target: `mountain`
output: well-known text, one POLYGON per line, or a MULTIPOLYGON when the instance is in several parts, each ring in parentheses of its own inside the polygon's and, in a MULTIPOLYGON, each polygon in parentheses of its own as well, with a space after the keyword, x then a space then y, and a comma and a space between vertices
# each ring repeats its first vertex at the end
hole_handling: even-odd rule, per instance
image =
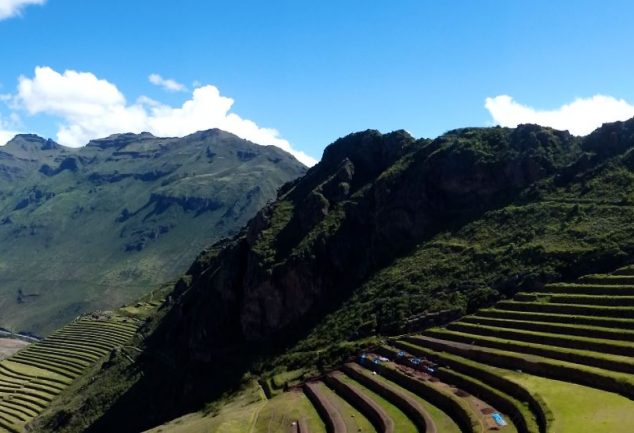
POLYGON ((0 149, 0 267, 0 326, 21 332, 45 335, 83 312, 111 308, 131 301, 182 274, 202 248, 238 231, 260 208, 273 198, 281 185, 305 173, 305 167, 287 153, 275 147, 257 145, 220 130, 210 130, 179 138, 159 138, 148 134, 121 134, 93 141, 78 149, 67 148, 33 135, 19 135, 0 149))
POLYGON ((402 130, 386 134, 368 131, 352 134, 328 146, 320 163, 278 191, 277 200, 263 208, 238 234, 205 250, 172 289, 156 315, 143 327, 142 351, 133 362, 121 356, 91 376, 91 383, 71 391, 64 404, 44 415, 39 421, 42 431, 140 431, 213 402, 255 376, 265 380, 272 372, 329 367, 382 335, 394 335, 448 321, 518 292, 538 290, 551 281, 573 279, 583 274, 609 271, 634 259, 634 120, 607 124, 587 137, 574 137, 568 133, 534 125, 522 125, 516 128, 467 128, 451 131, 433 140, 416 140, 402 130))

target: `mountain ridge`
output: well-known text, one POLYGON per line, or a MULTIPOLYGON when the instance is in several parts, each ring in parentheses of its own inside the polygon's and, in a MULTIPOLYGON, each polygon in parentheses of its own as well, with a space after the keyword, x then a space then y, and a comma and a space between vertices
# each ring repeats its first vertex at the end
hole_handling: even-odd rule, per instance
POLYGON ((3 300, 0 304, 1 326, 24 332, 44 334, 85 311, 112 307, 133 300, 152 287, 177 277, 201 248, 213 239, 217 240, 239 228, 262 206, 275 195, 278 186, 304 173, 305 167, 279 148, 257 145, 220 130, 209 130, 178 138, 155 137, 148 133, 115 135, 91 142, 83 148, 68 148, 34 135, 18 135, 0 150, 0 238, 6 247, 0 258, 0 278, 3 282, 3 300), (197 231, 203 227, 205 234, 201 237, 197 231))
POLYGON ((70 404, 81 412, 93 395, 106 395, 104 406, 89 422, 73 418, 63 425, 51 422, 51 430, 105 432, 118 428, 136 432, 201 407, 240 387, 243 380, 295 369, 323 368, 335 364, 381 335, 393 335, 447 321, 521 290, 536 290, 552 280, 568 281, 586 273, 610 270, 634 260, 634 175, 631 169, 634 121, 606 125, 591 136, 581 137, 535 125, 522 125, 517 128, 464 128, 451 131, 433 140, 416 140, 402 131, 384 134, 369 130, 344 137, 327 148, 321 163, 279 189, 277 200, 261 209, 239 233, 205 250, 169 293, 157 316, 146 325, 143 351, 132 365, 123 362, 112 370, 98 372, 96 382, 70 404), (613 146, 597 149, 594 140, 602 142, 606 133, 613 146), (117 382, 120 391, 108 390, 107 385, 117 382))

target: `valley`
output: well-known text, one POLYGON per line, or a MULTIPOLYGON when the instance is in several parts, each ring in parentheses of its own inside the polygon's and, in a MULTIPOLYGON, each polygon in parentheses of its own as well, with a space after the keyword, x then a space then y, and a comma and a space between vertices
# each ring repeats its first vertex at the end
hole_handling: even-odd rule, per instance
POLYGON ((434 140, 415 140, 403 131, 386 134, 366 130, 340 139, 326 149, 323 160, 304 176, 281 187, 275 201, 262 208, 241 232, 202 251, 187 271, 173 286, 165 285, 115 312, 124 316, 142 315, 133 350, 111 349, 109 357, 96 360, 89 377, 83 374, 27 424, 38 432, 49 432, 228 431, 428 431, 443 429, 471 433, 495 429, 523 433, 569 432, 569 424, 582 431, 594 431, 604 425, 619 433, 631 427, 630 420, 591 406, 594 399, 608 400, 615 413, 630 413, 634 387, 629 330, 634 308, 631 260, 634 256, 634 232, 631 199, 634 195, 634 177, 630 171, 633 121, 606 125, 584 139, 534 125, 509 128, 469 128, 452 131, 434 140), (589 417, 578 418, 561 396, 571 392, 589 417), (612 148, 598 147, 606 135, 612 137, 612 148))
POLYGON ((225 2, 0 0, 0 431, 8 433, 634 433, 634 89, 629 71, 634 70, 634 2, 475 2, 259 1, 225 2))
POLYGON ((0 256, 0 326, 16 332, 45 336, 82 313, 103 309, 112 309, 128 303, 166 283, 172 284, 187 268, 198 252, 208 245, 236 232, 268 201, 274 199, 278 186, 303 174, 305 168, 291 156, 276 148, 260 146, 218 130, 200 132, 183 138, 161 138, 148 134, 123 134, 92 141, 83 148, 69 148, 33 135, 19 135, 0 149, 0 241, 3 246, 0 256))

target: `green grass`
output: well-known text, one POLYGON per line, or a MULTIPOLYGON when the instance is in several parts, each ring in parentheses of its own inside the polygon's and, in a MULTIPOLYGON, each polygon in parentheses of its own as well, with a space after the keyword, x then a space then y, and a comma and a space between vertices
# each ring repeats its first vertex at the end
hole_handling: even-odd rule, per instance
POLYGON ((302 392, 287 392, 267 401, 257 385, 253 385, 235 397, 221 405, 220 409, 206 414, 202 412, 190 414, 149 430, 152 433, 266 433, 289 431, 290 424, 303 417, 311 433, 326 433, 325 426, 310 402, 302 392))
MULTIPOLYGON (((0 416, 3 412, 7 422, 14 420, 13 428, 21 432, 25 422, 29 422, 43 411, 77 378, 94 366, 112 349, 130 340, 134 333, 134 328, 129 326, 124 330, 118 325, 111 326, 108 321, 92 321, 81 319, 71 323, 43 341, 32 344, 9 359, 0 362, 0 416), (117 335, 112 338, 108 338, 110 332, 117 335)), ((109 317, 113 320, 117 317, 112 312, 109 317)))
POLYGON ((555 303, 587 305, 594 305, 598 306, 602 305, 611 306, 630 307, 634 306, 634 296, 613 294, 609 295, 605 294, 558 294, 543 292, 520 292, 515 297, 516 301, 525 302, 538 301, 546 298, 548 302, 555 303))
POLYGON ((395 387, 401 392, 416 400, 428 413, 436 425, 438 432, 443 433, 461 433, 460 429, 457 424, 453 421, 451 417, 441 410, 416 394, 404 388, 380 375, 375 375, 373 378, 390 386, 395 387))
POLYGON ((615 285, 596 283, 591 283, 581 280, 577 283, 552 283, 544 285, 544 290, 552 293, 567 294, 578 294, 601 295, 634 295, 634 285, 615 285))
POLYGON ((507 319, 501 319, 476 316, 467 316, 460 319, 460 323, 479 324, 503 328, 518 329, 566 335, 571 335, 592 337, 615 340, 634 342, 634 331, 619 329, 584 325, 578 324, 560 324, 548 322, 538 322, 507 319))
POLYGON ((554 313, 603 317, 630 319, 634 319, 634 309, 630 307, 596 306, 592 305, 562 304, 554 304, 538 302, 500 301, 495 307, 504 310, 511 310, 530 311, 548 313, 554 313))
POLYGON ((617 355, 624 356, 634 356, 634 343, 623 341, 610 340, 598 338, 578 336, 519 329, 514 329, 470 323, 458 321, 448 325, 447 329, 468 334, 481 335, 539 344, 552 345, 556 347, 563 347, 617 355))
POLYGON ((114 146, 103 149, 91 146, 70 150, 24 152, 18 146, 3 147, 3 152, 19 152, 20 159, 4 159, 0 171, 3 187, 0 196, 0 220, 9 217, 12 223, 0 226, 0 270, 3 279, 0 289, 0 326, 44 336, 83 312, 116 308, 133 300, 165 282, 177 279, 203 249, 240 229, 262 206, 275 197, 278 187, 304 173, 305 168, 275 147, 257 146, 221 133, 214 136, 133 142, 120 149, 114 146), (83 159, 75 171, 67 170, 49 177, 38 170, 45 164, 55 169, 70 156, 83 159), (217 208, 188 209, 183 203, 187 199, 217 203, 217 208), (3 176, 6 163, 26 171, 8 182, 3 176), (16 295, 19 289, 37 296, 20 303, 16 295), (246 161, 235 155, 240 151, 254 154, 254 158, 246 161), (32 197, 26 207, 16 210, 16 204, 27 197, 32 197), (162 210, 160 200, 175 202, 162 210), (35 199, 34 190, 42 196, 35 199))
POLYGON ((0 372, 3 367, 10 371, 14 377, 32 379, 36 378, 44 380, 49 380, 53 382, 66 385, 70 383, 70 380, 54 372, 35 366, 27 366, 13 362, 11 359, 0 361, 0 372))
POLYGON ((566 314, 545 313, 508 310, 504 310, 492 308, 478 310, 473 317, 486 317, 515 320, 528 320, 532 322, 552 322, 576 325, 583 325, 631 330, 634 329, 634 320, 630 319, 606 318, 566 314))
POLYGON ((292 202, 288 200, 280 200, 273 207, 268 228, 260 232, 258 239, 253 247, 253 251, 260 255, 263 262, 270 265, 275 262, 277 253, 275 243, 276 237, 290 221, 293 215, 294 207, 292 202))
POLYGON ((486 367, 499 376, 517 383, 533 394, 539 395, 553 415, 552 421, 549 425, 548 433, 585 433, 608 432, 622 433, 631 432, 634 425, 634 401, 612 393, 570 383, 493 367, 486 367))
POLYGON ((341 375, 337 377, 351 386, 383 408, 394 423, 395 431, 401 433, 417 433, 417 429, 413 422, 396 406, 378 394, 366 387, 362 384, 345 375, 341 375))
POLYGON ((619 286, 624 285, 628 285, 634 284, 634 275, 619 275, 618 270, 613 274, 591 274, 580 277, 578 281, 582 283, 613 285, 619 286))
POLYGON ((586 365, 540 356, 530 355, 513 351, 481 346, 473 346, 467 343, 460 347, 455 347, 442 340, 421 340, 413 339, 414 344, 420 343, 435 350, 444 351, 461 356, 468 357, 479 362, 507 369, 521 369, 529 373, 546 377, 558 379, 565 379, 571 382, 619 393, 634 398, 634 377, 630 374, 624 374, 586 365))
POLYGON ((158 433, 214 433, 218 432, 227 433, 250 433, 262 408, 267 404, 266 399, 257 384, 252 384, 247 391, 241 393, 238 397, 224 403, 220 409, 211 413, 207 413, 199 412, 190 414, 149 430, 147 432, 158 433))
POLYGON ((376 433, 375 429, 367 418, 355 408, 329 388, 324 383, 318 383, 317 385, 320 391, 335 407, 340 413, 348 431, 363 433, 376 433))
MULTIPOLYGON (((335 276, 323 286, 343 296, 336 303, 323 305, 329 314, 301 341, 278 359, 270 360, 271 370, 281 366, 293 369, 325 364, 319 354, 335 353, 327 360, 334 362, 347 355, 338 345, 378 335, 397 335, 445 318, 429 314, 452 308, 456 314, 471 311, 517 291, 538 287, 543 283, 563 279, 572 280, 584 272, 601 272, 632 260, 634 253, 633 221, 634 175, 632 171, 632 152, 603 163, 600 157, 584 160, 585 164, 563 169, 576 159, 578 149, 570 151, 583 141, 538 128, 509 129, 456 130, 432 144, 421 145, 411 160, 397 166, 378 182, 371 178, 345 205, 344 221, 331 232, 324 229, 321 247, 289 269, 282 262, 271 264, 270 258, 282 257, 278 233, 289 234, 293 241, 300 241, 310 232, 286 233, 293 216, 300 215, 299 200, 289 205, 284 197, 269 209, 274 213, 270 226, 261 221, 264 231, 252 226, 254 238, 262 241, 253 252, 260 255, 257 284, 271 281, 268 274, 284 279, 298 269, 318 270, 317 274, 305 273, 309 276, 335 276), (523 191, 500 190, 508 194, 497 201, 484 195, 466 193, 473 183, 468 176, 484 176, 493 188, 496 179, 505 180, 503 168, 545 162, 548 167, 560 167, 555 177, 535 182, 523 191), (391 211, 402 206, 411 206, 403 219, 395 219, 407 235, 419 229, 420 234, 398 243, 390 236, 400 228, 391 226, 391 211), (339 263, 349 278, 342 279, 327 258, 347 242, 351 248, 339 263), (415 181, 427 181, 433 202, 425 201, 427 194, 419 194, 415 181), (437 224, 425 225, 433 208, 438 218, 437 224), (442 172, 427 169, 441 167, 434 162, 445 163, 453 169, 442 172), (409 193, 399 203, 391 199, 400 192, 409 193), (371 248, 362 249, 361 239, 369 239, 371 248)), ((543 367, 552 367, 554 375, 561 366, 580 374, 591 373, 611 382, 631 383, 630 376, 515 352, 491 350, 489 354, 503 352, 507 363, 534 360, 543 367)), ((613 315, 617 317, 633 317, 634 310, 615 307, 593 308, 587 306, 536 304, 543 311, 613 315)), ((196 262, 197 269, 208 269, 205 265, 224 264, 213 260, 196 262)), ((551 356, 568 356, 572 351, 553 350, 551 356)), ((531 303, 515 303, 516 309, 532 308, 531 303)), ((630 144, 629 135, 616 142, 630 144)), ((243 258, 242 253, 228 254, 233 258, 243 258)), ((327 179, 314 179, 319 184, 327 179)), ((195 312, 187 317, 200 317, 195 312)), ((195 299, 190 305, 196 310, 195 299)))
POLYGON ((543 429, 550 423, 550 411, 540 397, 530 392, 523 387, 510 383, 499 375, 499 369, 462 357, 443 352, 434 351, 406 341, 397 341, 392 343, 399 348, 413 355, 430 359, 444 366, 440 369, 441 373, 449 377, 454 370, 471 379, 476 379, 483 385, 475 384, 475 388, 485 386, 507 395, 500 396, 514 406, 519 414, 526 420, 527 426, 534 430, 539 426, 543 429))
POLYGON ((446 414, 458 425, 462 425, 463 431, 478 431, 478 426, 481 425, 480 416, 472 409, 468 403, 459 398, 448 388, 432 382, 418 380, 410 377, 390 364, 383 364, 378 368, 378 372, 388 380, 401 383, 400 381, 404 382, 402 386, 406 389, 416 394, 432 403, 439 408, 446 414))
POLYGON ((634 364, 634 360, 630 357, 599 353, 594 351, 568 348, 562 348, 548 345, 495 337, 477 335, 456 331, 431 329, 433 330, 426 331, 426 335, 441 339, 456 341, 467 344, 473 343, 480 346, 521 353, 541 356, 610 370, 621 371, 627 373, 632 373, 634 364))
POLYGON ((554 419, 549 433, 595 433, 599 432, 620 433, 631 433, 634 429, 634 402, 624 397, 611 393, 562 381, 552 380, 530 375, 507 371, 504 376, 518 383, 541 396, 554 414, 554 419))
POLYGON ((326 433, 325 425, 307 397, 300 391, 291 391, 278 396, 267 402, 260 412, 256 422, 254 428, 250 433, 256 433, 283 432, 288 430, 291 423, 304 419, 311 433, 326 433))
POLYGON ((272 382, 274 386, 278 389, 280 389, 290 382, 295 382, 301 379, 306 371, 302 370, 293 370, 277 374, 272 377, 272 382))

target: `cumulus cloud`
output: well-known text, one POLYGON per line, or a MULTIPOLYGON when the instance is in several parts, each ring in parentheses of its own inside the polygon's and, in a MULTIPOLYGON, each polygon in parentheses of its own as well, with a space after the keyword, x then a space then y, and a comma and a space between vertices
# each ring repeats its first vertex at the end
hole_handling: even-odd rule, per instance
POLYGON ((0 20, 2 20, 13 17, 20 14, 24 8, 30 5, 40 5, 44 4, 47 0, 0 0, 0 20))
POLYGON ((123 132, 138 132, 148 131, 158 136, 183 136, 202 130, 218 128, 261 145, 274 145, 292 154, 300 161, 310 167, 318 161, 304 153, 294 149, 288 141, 282 138, 277 130, 258 126, 255 122, 241 117, 230 111, 235 100, 221 95, 216 86, 206 85, 194 89, 190 98, 179 107, 172 107, 146 97, 140 97, 133 103, 128 103, 125 97, 115 85, 88 72, 67 71, 60 73, 48 67, 37 67, 33 78, 19 77, 18 91, 14 98, 14 105, 33 115, 42 113, 59 117, 62 121, 57 133, 57 141, 66 146, 77 147, 86 144, 89 140, 123 132))
POLYGON ((5 130, 0 127, 0 146, 4 146, 6 144, 14 137, 19 133, 17 131, 5 130))
POLYGON ((634 117, 634 106, 624 100, 604 95, 597 95, 587 98, 577 98, 572 102, 552 110, 540 110, 519 103, 506 94, 494 97, 486 98, 485 107, 491 115, 495 123, 502 126, 513 127, 523 123, 533 123, 561 130, 566 130, 575 135, 587 135, 604 123, 618 121, 623 121, 634 117))
POLYGON ((171 92, 183 92, 188 90, 185 85, 178 82, 172 79, 164 79, 161 75, 157 74, 151 74, 148 78, 149 82, 171 92))
POLYGON ((20 121, 19 117, 16 113, 12 113, 10 116, 6 117, 0 116, 0 146, 3 146, 15 136, 19 133, 20 121))

